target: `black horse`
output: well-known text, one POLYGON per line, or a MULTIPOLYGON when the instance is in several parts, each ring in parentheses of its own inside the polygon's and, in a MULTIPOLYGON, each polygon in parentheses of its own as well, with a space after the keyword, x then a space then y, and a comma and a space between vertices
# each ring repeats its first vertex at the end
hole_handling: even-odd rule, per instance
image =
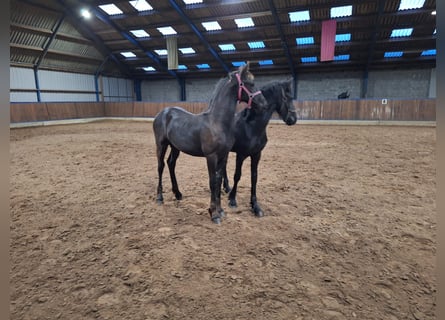
POLYGON ((241 172, 243 161, 250 156, 251 160, 251 208, 257 218, 263 216, 264 214, 257 200, 256 193, 256 189, 258 174, 258 165, 261 157, 261 153, 267 143, 267 139, 266 128, 273 113, 275 110, 287 125, 294 125, 297 121, 295 108, 293 104, 291 90, 291 80, 285 81, 276 81, 266 84, 261 90, 268 103, 268 107, 266 111, 255 110, 246 108, 235 115, 235 142, 231 150, 236 153, 236 168, 234 176, 234 184, 231 190, 229 186, 225 163, 223 171, 223 179, 224 189, 229 195, 229 204, 232 208, 237 206, 236 197, 238 183, 241 177, 241 172))
POLYGON ((154 120, 153 125, 157 151, 158 167, 158 174, 157 203, 163 203, 162 176, 164 165, 164 159, 168 146, 172 149, 167 160, 174 195, 179 201, 183 197, 179 190, 175 174, 176 161, 181 151, 193 156, 206 157, 209 177, 209 183, 211 194, 211 198, 209 211, 212 221, 219 224, 224 213, 221 207, 221 199, 222 169, 229 152, 235 141, 234 115, 236 110, 237 101, 247 102, 248 106, 259 110, 267 108, 267 102, 259 90, 254 93, 253 75, 249 71, 249 64, 246 64, 219 81, 216 86, 207 110, 199 114, 192 114, 179 107, 167 107, 157 114, 154 120))

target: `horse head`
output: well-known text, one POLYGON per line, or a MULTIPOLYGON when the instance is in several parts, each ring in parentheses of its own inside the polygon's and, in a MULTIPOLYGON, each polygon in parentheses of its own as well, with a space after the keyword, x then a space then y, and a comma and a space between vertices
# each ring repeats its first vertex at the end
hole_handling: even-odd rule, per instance
POLYGON ((247 102, 247 108, 253 108, 261 112, 265 111, 267 108, 267 101, 260 90, 256 90, 254 83, 254 78, 253 74, 249 70, 249 61, 244 66, 240 66, 238 70, 231 73, 229 73, 229 81, 237 81, 238 87, 238 102, 247 102))
POLYGON ((292 90, 291 87, 292 81, 290 78, 289 80, 279 81, 275 81, 265 85, 261 89, 267 98, 270 108, 275 108, 275 110, 287 125, 294 125, 297 121, 296 111, 293 102, 292 90))
POLYGON ((287 125, 294 125, 297 121, 296 111, 293 103, 293 99, 291 87, 292 80, 281 81, 281 104, 277 111, 283 120, 287 125))

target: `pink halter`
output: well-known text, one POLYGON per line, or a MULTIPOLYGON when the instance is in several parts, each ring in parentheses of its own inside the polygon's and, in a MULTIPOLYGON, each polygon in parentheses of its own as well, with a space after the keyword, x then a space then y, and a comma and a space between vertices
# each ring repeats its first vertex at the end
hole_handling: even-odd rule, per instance
POLYGON ((238 81, 239 86, 238 93, 238 101, 241 101, 241 97, 243 89, 247 94, 248 94, 249 98, 247 105, 247 108, 251 108, 251 104, 254 97, 257 95, 261 94, 262 92, 259 90, 254 93, 251 93, 248 88, 244 86, 244 84, 241 80, 239 73, 236 73, 236 77, 238 81))

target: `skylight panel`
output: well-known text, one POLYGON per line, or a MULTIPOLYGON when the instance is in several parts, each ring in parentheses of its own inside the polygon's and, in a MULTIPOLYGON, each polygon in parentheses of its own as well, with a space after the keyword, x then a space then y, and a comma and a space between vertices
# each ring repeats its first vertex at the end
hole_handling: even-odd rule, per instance
POLYGON ((402 10, 406 10, 422 8, 425 2, 425 0, 401 0, 398 10, 400 11, 402 10))
POLYGON ((384 58, 394 58, 401 57, 403 56, 403 52, 401 51, 393 51, 391 52, 385 52, 384 54, 384 58))
POLYGON ((218 22, 216 21, 212 21, 210 22, 203 22, 202 25, 207 31, 211 31, 220 30, 222 29, 218 22))
POLYGON ((296 41, 297 45, 303 45, 314 44, 314 38, 312 37, 303 37, 299 38, 296 38, 296 41))
POLYGON ((132 58, 137 56, 132 52, 121 52, 121 55, 125 57, 126 58, 132 58))
POLYGON ((265 45, 263 41, 257 41, 253 42, 248 42, 248 45, 250 49, 258 49, 265 48, 265 45))
POLYGON ((220 47, 221 51, 235 51, 236 49, 234 45, 232 44, 219 44, 218 46, 220 47))
POLYGON ((137 29, 139 30, 130 30, 130 31, 135 37, 140 38, 149 37, 149 35, 146 31, 142 29, 137 29))
POLYGON ((154 67, 150 66, 146 67, 141 68, 145 71, 156 71, 156 69, 154 67))
POLYGON ((433 34, 434 36, 436 33, 437 27, 436 29, 435 27, 433 34))
POLYGON ((426 50, 421 53, 421 56, 431 56, 436 55, 436 49, 429 49, 431 50, 426 50))
POLYGON ((107 4, 103 5, 99 5, 100 10, 101 9, 109 15, 112 15, 123 14, 123 11, 118 8, 115 4, 107 4))
POLYGON ((204 64, 199 64, 195 66, 199 69, 210 69, 210 66, 206 63, 202 63, 204 64))
POLYGON ((351 34, 349 33, 345 34, 336 34, 335 38, 335 42, 343 42, 350 41, 351 39, 351 34))
POLYGON ((259 65, 264 66, 269 65, 273 65, 273 60, 261 60, 260 62, 259 60, 259 65))
POLYGON ((246 18, 236 19, 234 20, 238 27, 238 28, 251 27, 255 26, 254 22, 253 22, 252 18, 248 17, 250 18, 246 18))
POLYGON ((203 0, 183 0, 183 2, 187 5, 194 4, 203 3, 203 0))
POLYGON ((245 62, 243 61, 233 61, 232 64, 234 67, 239 67, 245 65, 245 62))
POLYGON ((350 60, 350 55, 348 54, 342 54, 344 55, 340 55, 334 56, 334 61, 345 61, 350 60))
POLYGON ((188 69, 186 65, 178 65, 178 70, 187 70, 188 69))
POLYGON ((404 28, 402 29, 396 29, 392 30, 392 32, 390 36, 390 38, 401 37, 406 37, 411 36, 413 29, 414 28, 404 28))
POLYGON ((313 63, 317 62, 317 57, 313 56, 311 57, 301 57, 301 62, 304 63, 313 63))
POLYGON ((153 50, 155 51, 157 55, 161 56, 165 56, 168 55, 168 51, 165 49, 156 49, 158 50, 153 50))
POLYGON ((304 10, 306 11, 300 11, 290 12, 288 13, 290 21, 291 22, 297 22, 310 21, 310 14, 308 10, 304 10))
POLYGON ((153 10, 152 6, 147 2, 144 0, 135 0, 133 1, 129 1, 129 2, 136 10, 140 12, 153 10))
POLYGON ((344 17, 353 15, 352 14, 352 5, 346 5, 348 6, 343 6, 335 7, 331 8, 331 18, 344 17))
POLYGON ((179 48, 179 50, 180 50, 182 54, 192 54, 196 53, 194 49, 192 47, 188 47, 186 48, 179 48))
POLYGON ((177 34, 177 32, 170 26, 166 26, 168 27, 158 27, 157 30, 164 35, 164 36, 177 34))

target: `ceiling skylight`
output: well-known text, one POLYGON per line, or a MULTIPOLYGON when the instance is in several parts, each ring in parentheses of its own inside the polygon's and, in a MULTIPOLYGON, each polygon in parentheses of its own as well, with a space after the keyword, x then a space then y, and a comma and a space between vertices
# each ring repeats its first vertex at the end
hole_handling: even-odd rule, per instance
POLYGON ((99 5, 100 10, 101 9, 109 15, 112 15, 123 14, 123 10, 122 12, 115 4, 107 4, 103 5, 99 5))
POLYGON ((260 64, 258 65, 264 66, 269 65, 273 65, 273 60, 262 60, 258 62, 260 64))
POLYGON ((436 49, 429 49, 431 50, 426 50, 421 53, 421 56, 431 56, 436 55, 436 49))
POLYGON ((314 44, 314 38, 312 37, 303 37, 299 38, 296 38, 296 41, 297 45, 303 45, 314 44))
POLYGON ((248 42, 248 45, 250 49, 258 49, 265 48, 265 45, 263 41, 257 41, 253 42, 248 42))
POLYGON ((183 0, 183 1, 186 5, 195 4, 201 3, 204 1, 202 0, 183 0))
POLYGON ((347 5, 349 6, 343 6, 335 7, 331 8, 331 18, 344 17, 353 15, 352 14, 352 5, 347 5))
POLYGON ((317 62, 317 57, 315 56, 311 56, 313 57, 301 57, 301 62, 304 63, 313 63, 317 62))
POLYGON ((425 2, 425 0, 401 0, 398 10, 406 10, 422 8, 425 2))
POLYGON ((254 22, 253 22, 252 18, 243 18, 239 19, 236 19, 234 20, 238 27, 238 28, 251 27, 255 26, 254 22))
POLYGON ((390 37, 390 38, 401 37, 406 37, 411 35, 413 30, 413 28, 405 28, 401 29, 394 29, 391 34, 390 37))
POLYGON ((351 39, 351 34, 349 33, 345 34, 336 34, 335 38, 335 42, 343 42, 350 41, 351 39))
POLYGON ((218 46, 220 47, 221 51, 235 51, 236 49, 234 45, 232 44, 219 44, 218 46))
POLYGON ((178 65, 178 70, 187 70, 188 69, 186 65, 178 65))
POLYGON ((130 30, 130 31, 135 37, 140 38, 149 37, 149 35, 146 31, 142 29, 137 29, 139 30, 130 30))
POLYGON ((239 67, 245 65, 245 62, 243 61, 233 61, 232 64, 234 67, 239 67))
POLYGON ((150 66, 146 67, 141 68, 145 71, 156 71, 156 69, 154 67, 150 66))
POLYGON ((199 69, 210 69, 210 66, 206 63, 202 63, 204 64, 199 64, 195 66, 199 69))
POLYGON ((158 27, 157 30, 164 35, 164 36, 177 34, 177 32, 170 26, 166 26, 168 27, 158 27))
POLYGON ((310 14, 308 10, 304 10, 306 11, 300 11, 290 12, 288 13, 290 21, 293 22, 299 22, 306 21, 310 21, 310 14))
POLYGON ((203 22, 202 25, 207 31, 211 31, 220 30, 222 29, 218 22, 216 21, 212 21, 210 22, 203 22))
POLYGON ((433 34, 433 35, 436 34, 437 27, 436 29, 435 27, 433 34))
POLYGON ((135 0, 133 1, 129 1, 129 2, 136 10, 140 12, 144 11, 148 11, 153 10, 152 6, 147 2, 144 0, 135 0))
POLYGON ((132 52, 121 52, 121 55, 125 57, 126 58, 132 58, 137 56, 132 52))
POLYGON ((384 54, 384 58, 393 58, 402 57, 403 53, 402 51, 395 51, 391 52, 385 52, 384 54))
POLYGON ((180 50, 182 54, 192 54, 196 53, 194 49, 192 47, 188 47, 186 48, 179 48, 179 52, 180 50))
POLYGON ((168 55, 168 51, 165 49, 156 49, 158 50, 153 50, 155 51, 157 55, 161 56, 165 56, 168 55))
POLYGON ((340 55, 334 56, 334 61, 345 61, 350 60, 350 55, 348 54, 342 54, 344 55, 340 55))

